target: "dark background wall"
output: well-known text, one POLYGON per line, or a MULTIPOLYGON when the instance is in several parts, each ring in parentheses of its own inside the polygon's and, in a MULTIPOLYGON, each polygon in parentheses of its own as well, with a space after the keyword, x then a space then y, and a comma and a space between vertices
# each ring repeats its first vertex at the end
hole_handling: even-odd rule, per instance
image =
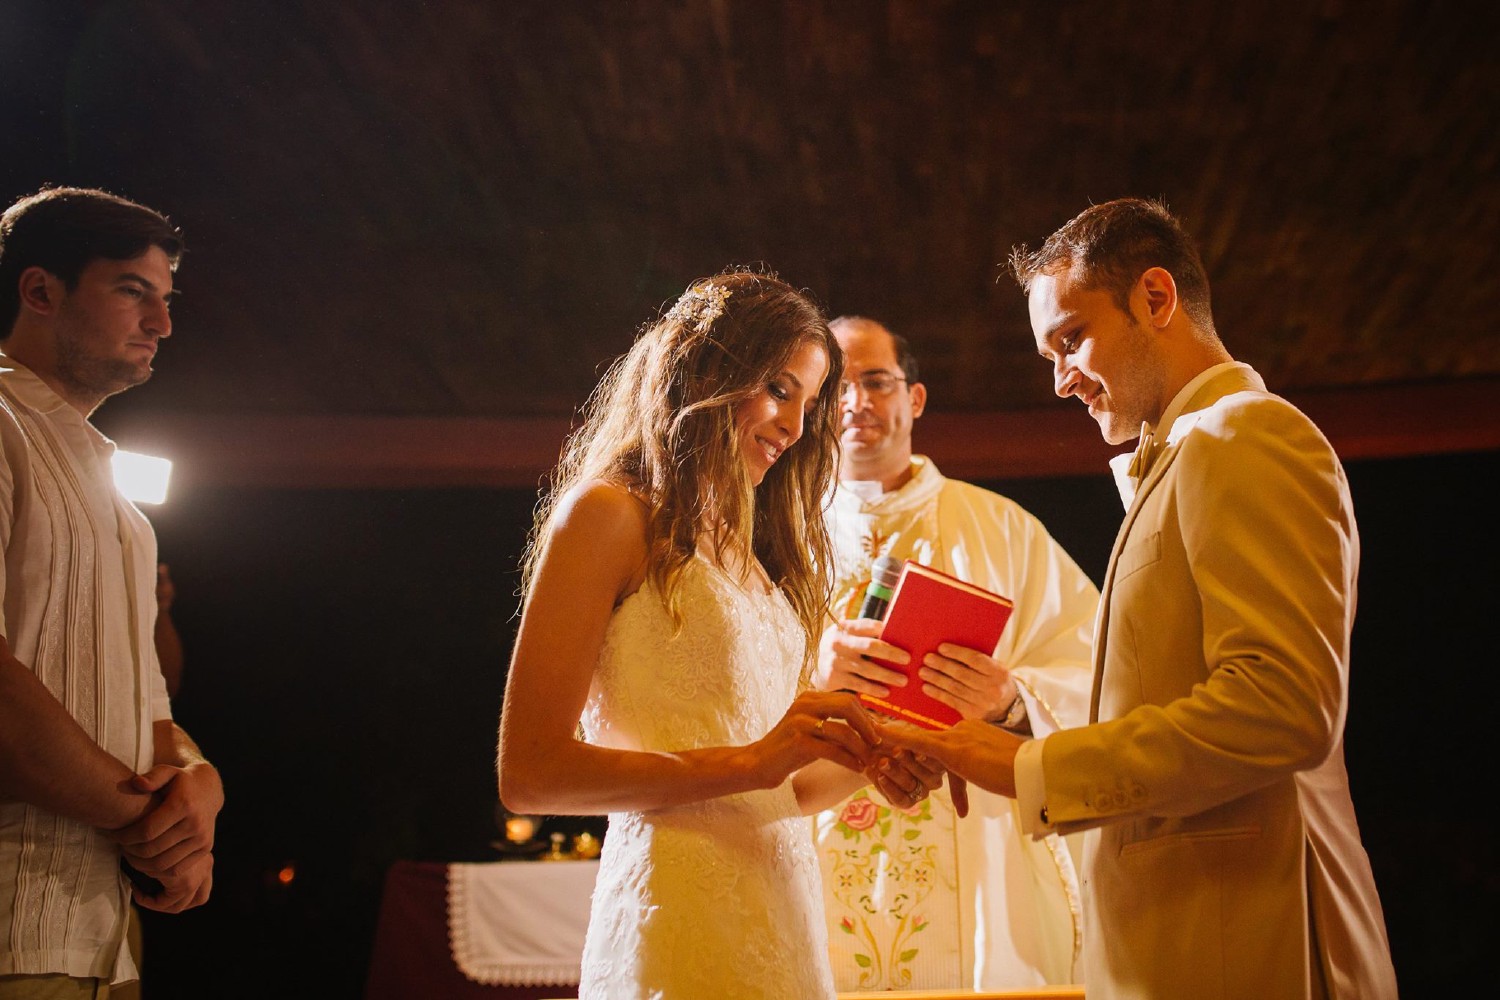
MULTIPOLYGON (((202 997, 206 976, 219 997, 360 996, 384 871, 395 859, 495 860, 493 755, 505 670, 515 626, 517 566, 535 494, 476 490, 391 492, 206 491, 181 493, 151 514, 179 590, 176 615, 188 654, 177 716, 223 770, 229 800, 221 817, 215 895, 202 910, 172 917, 147 916, 147 1000, 202 997), (296 878, 283 885, 275 873, 291 865, 296 878)), ((1500 467, 1500 452, 1361 462, 1348 466, 1364 544, 1347 741, 1356 807, 1380 887, 1403 993, 1415 997, 1475 982, 1500 892, 1492 829, 1480 816, 1490 797, 1496 658, 1491 636, 1497 590, 1491 578, 1500 556, 1492 495, 1481 487, 1500 467)), ((1108 479, 1102 477, 988 482, 1036 512, 1097 582, 1101 579, 1121 510, 1108 479)), ((605 832, 602 819, 557 818, 553 828, 605 832)))
MULTIPOLYGON (((1380 411, 1391 423, 1487 426, 1500 367, 1496 67, 1480 4, 1382 3, 970 2, 494 0, 0 0, 0 186, 5 204, 47 182, 104 186, 170 212, 189 238, 176 325, 153 384, 104 406, 99 424, 128 447, 151 448, 113 423, 166 432, 252 426, 194 465, 178 447, 180 489, 153 517, 176 581, 188 664, 176 711, 226 774, 215 896, 202 910, 148 922, 147 998, 358 996, 384 871, 393 860, 493 858, 493 744, 515 614, 516 564, 534 497, 530 492, 190 489, 192 475, 219 482, 273 447, 294 458, 338 435, 279 435, 275 416, 312 420, 437 419, 445 447, 476 453, 465 418, 567 419, 632 330, 697 274, 762 259, 829 302, 880 317, 918 341, 935 401, 986 428, 991 407, 1082 414, 1053 399, 1015 288, 994 279, 1012 243, 1037 241, 1089 202, 1125 194, 1164 195, 1201 239, 1230 347, 1281 391, 1452 386, 1426 412, 1380 411)), ((1491 789, 1496 544, 1492 451, 1351 465, 1366 547, 1348 737, 1351 774, 1408 997, 1473 981, 1498 895, 1486 812, 1491 789)), ((1121 512, 1104 475, 998 484, 1039 514, 1097 579, 1121 512)), ((320 483, 366 472, 366 433, 320 483)), ((1376 433, 1402 454, 1439 448, 1430 436, 1376 433)), ((496 459, 547 448, 506 439, 496 459)))

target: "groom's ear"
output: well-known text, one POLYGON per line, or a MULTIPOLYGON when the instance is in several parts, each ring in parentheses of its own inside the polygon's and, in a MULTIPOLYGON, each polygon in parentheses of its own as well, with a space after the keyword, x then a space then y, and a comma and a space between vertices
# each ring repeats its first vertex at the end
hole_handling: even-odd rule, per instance
POLYGON ((1132 296, 1131 308, 1138 311, 1140 320, 1153 329, 1165 329, 1177 314, 1180 304, 1175 280, 1169 271, 1159 266, 1147 269, 1138 280, 1132 296))

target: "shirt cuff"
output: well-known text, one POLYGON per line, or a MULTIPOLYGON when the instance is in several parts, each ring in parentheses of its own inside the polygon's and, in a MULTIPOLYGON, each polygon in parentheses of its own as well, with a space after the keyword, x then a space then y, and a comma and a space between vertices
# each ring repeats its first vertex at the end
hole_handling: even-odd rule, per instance
POLYGON ((1021 816, 1021 828, 1023 833, 1038 840, 1055 831, 1047 819, 1045 779, 1042 764, 1042 750, 1046 737, 1026 741, 1017 750, 1013 763, 1018 805, 1021 816))

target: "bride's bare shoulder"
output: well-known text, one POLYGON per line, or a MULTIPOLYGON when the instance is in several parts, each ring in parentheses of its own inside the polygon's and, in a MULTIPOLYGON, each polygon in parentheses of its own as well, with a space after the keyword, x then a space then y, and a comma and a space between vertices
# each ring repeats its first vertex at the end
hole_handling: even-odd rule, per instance
POLYGON ((577 483, 559 498, 554 519, 554 531, 585 531, 602 542, 614 539, 644 539, 649 511, 645 502, 627 485, 612 480, 594 479, 577 483))

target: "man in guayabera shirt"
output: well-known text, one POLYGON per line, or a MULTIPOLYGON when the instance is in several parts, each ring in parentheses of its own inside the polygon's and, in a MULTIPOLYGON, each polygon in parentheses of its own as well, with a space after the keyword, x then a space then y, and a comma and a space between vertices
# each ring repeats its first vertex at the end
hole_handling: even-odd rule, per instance
POLYGON ((53 187, 19 200, 0 217, 0 482, 0 857, 0 998, 107 997, 109 986, 138 978, 126 943, 129 902, 171 913, 204 903, 211 890, 215 821, 224 799, 219 776, 173 719, 154 644, 156 541, 146 517, 115 489, 110 462, 116 447, 88 421, 105 398, 148 380, 157 348, 172 333, 169 305, 183 240, 162 214, 102 191, 53 187), (121 863, 127 862, 147 889, 132 888, 121 863))

